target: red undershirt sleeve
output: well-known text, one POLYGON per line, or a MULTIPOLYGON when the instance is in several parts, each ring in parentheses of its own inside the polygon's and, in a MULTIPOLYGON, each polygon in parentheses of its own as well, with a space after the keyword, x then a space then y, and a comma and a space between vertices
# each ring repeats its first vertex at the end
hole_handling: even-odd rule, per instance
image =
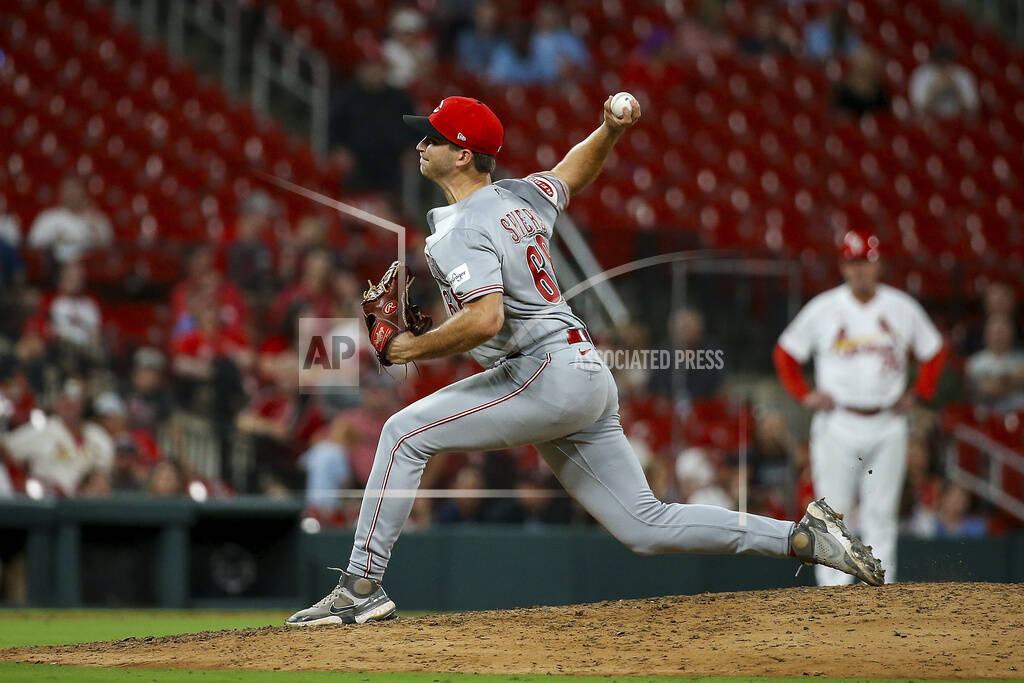
POLYGON ((913 390, 921 399, 928 400, 933 397, 947 353, 947 347, 943 346, 928 360, 923 362, 919 367, 918 374, 913 390))
POLYGON ((799 363, 777 343, 773 351, 773 360, 779 380, 788 393, 794 397, 797 401, 801 401, 810 391, 799 363))

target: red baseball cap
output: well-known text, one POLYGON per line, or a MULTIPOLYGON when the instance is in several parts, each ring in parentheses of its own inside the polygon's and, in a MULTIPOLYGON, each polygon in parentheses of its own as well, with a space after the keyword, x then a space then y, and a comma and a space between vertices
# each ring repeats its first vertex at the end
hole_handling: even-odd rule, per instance
POLYGON ((483 154, 493 156, 500 151, 503 140, 503 126, 492 110, 480 100, 461 96, 452 96, 443 99, 429 116, 402 115, 404 122, 425 137, 442 138, 459 147, 483 154))
POLYGON ((874 234, 861 229, 854 229, 846 232, 842 240, 840 251, 840 259, 844 261, 855 260, 866 260, 870 262, 878 262, 880 255, 880 241, 874 234))

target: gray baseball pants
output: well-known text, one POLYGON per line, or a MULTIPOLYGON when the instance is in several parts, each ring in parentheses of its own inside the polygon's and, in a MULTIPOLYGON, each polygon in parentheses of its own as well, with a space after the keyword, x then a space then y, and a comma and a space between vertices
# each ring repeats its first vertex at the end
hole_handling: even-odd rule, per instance
POLYGON ((436 453, 488 450, 534 444, 566 490, 622 543, 639 554, 684 553, 747 553, 787 558, 793 523, 704 505, 666 504, 656 499, 620 425, 616 385, 609 370, 593 355, 585 356, 590 344, 557 347, 545 354, 518 356, 444 388, 402 409, 385 423, 362 502, 348 571, 377 580, 383 577, 395 543, 414 503, 414 494, 428 459, 436 453))

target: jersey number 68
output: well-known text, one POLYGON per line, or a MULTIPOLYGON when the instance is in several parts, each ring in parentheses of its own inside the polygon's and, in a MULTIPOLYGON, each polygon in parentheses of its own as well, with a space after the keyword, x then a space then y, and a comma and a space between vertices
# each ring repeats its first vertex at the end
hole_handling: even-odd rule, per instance
POLYGON ((530 244, 526 250, 527 264, 533 276, 535 285, 538 291, 545 300, 551 303, 556 303, 560 301, 561 295, 556 281, 553 275, 553 266, 547 241, 543 235, 537 234, 536 239, 536 245, 530 244))

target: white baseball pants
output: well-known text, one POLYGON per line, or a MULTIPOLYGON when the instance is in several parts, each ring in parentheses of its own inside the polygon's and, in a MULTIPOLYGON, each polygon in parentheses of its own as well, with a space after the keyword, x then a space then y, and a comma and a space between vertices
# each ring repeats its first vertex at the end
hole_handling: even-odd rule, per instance
MULTIPOLYGON (((898 530, 898 509, 906 472, 906 456, 909 427, 907 417, 890 412, 866 416, 839 409, 816 413, 811 423, 810 452, 812 476, 816 497, 825 497, 827 503, 837 511, 845 513, 852 528, 859 530, 863 543, 870 545, 886 572, 886 583, 896 582, 896 550, 898 530)), ((853 583, 854 577, 821 565, 815 567, 817 583, 821 585, 839 585, 853 583)))

